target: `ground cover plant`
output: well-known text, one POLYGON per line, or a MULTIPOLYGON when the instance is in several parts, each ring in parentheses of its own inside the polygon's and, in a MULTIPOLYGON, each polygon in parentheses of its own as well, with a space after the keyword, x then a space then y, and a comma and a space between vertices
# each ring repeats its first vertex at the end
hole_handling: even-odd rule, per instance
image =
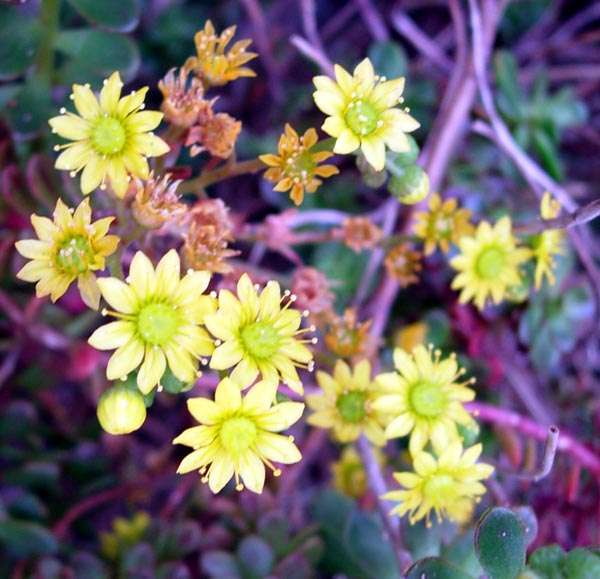
POLYGON ((195 578, 228 579, 304 578, 587 579, 600 576, 600 460, 598 434, 600 276, 597 231, 600 133, 598 5, 545 0, 291 1, 28 0, 0 3, 0 218, 0 325, 0 576, 15 579, 195 578))

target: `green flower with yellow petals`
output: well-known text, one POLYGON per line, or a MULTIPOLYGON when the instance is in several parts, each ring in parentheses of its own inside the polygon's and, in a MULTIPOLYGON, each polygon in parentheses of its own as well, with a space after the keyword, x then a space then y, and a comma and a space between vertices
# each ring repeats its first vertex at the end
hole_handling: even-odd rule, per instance
POLYGON ((83 194, 88 194, 98 187, 105 188, 107 178, 116 195, 123 199, 128 188, 131 174, 145 180, 150 173, 147 158, 163 155, 169 151, 169 145, 151 132, 159 125, 163 115, 160 111, 142 111, 148 86, 121 98, 122 83, 119 73, 115 72, 105 82, 97 100, 89 85, 74 84, 71 97, 79 116, 62 109, 60 115, 48 120, 54 133, 73 142, 56 146, 55 151, 64 149, 55 162, 56 168, 69 171, 73 176, 82 169, 81 187, 83 194))
POLYGON ((428 527, 432 525, 429 519, 432 509, 440 522, 444 517, 453 522, 466 523, 472 515, 474 505, 486 491, 485 486, 480 481, 489 478, 494 469, 491 465, 477 462, 482 450, 481 443, 463 450, 460 441, 452 441, 440 453, 438 458, 426 452, 419 452, 413 459, 414 472, 394 473, 394 477, 405 489, 387 492, 382 498, 400 503, 390 512, 402 516, 408 513, 411 525, 424 518, 428 527))
POLYGON ((304 410, 304 403, 288 402, 272 405, 277 388, 276 384, 264 381, 256 383, 242 398, 240 385, 226 377, 217 386, 214 402, 207 398, 193 398, 188 400, 188 410, 201 425, 189 428, 174 439, 173 443, 186 445, 194 449, 181 463, 177 471, 181 474, 198 470, 213 493, 218 493, 234 476, 238 492, 245 487, 255 493, 261 493, 265 482, 265 464, 278 476, 281 471, 271 463, 291 464, 300 461, 301 455, 292 438, 278 433, 286 429, 299 420, 304 410))
POLYGON ((307 405, 315 412, 309 416, 307 422, 315 427, 331 429, 334 437, 341 442, 350 442, 356 440, 363 433, 374 445, 383 446, 387 442, 384 433, 384 414, 379 410, 374 408, 373 403, 381 392, 381 387, 371 380, 371 366, 368 360, 361 360, 352 370, 343 360, 337 360, 332 376, 319 370, 316 377, 323 394, 306 395, 307 405))
POLYGON ((291 307, 295 297, 286 291, 284 295, 290 299, 283 307, 280 286, 276 281, 269 281, 260 294, 247 274, 243 274, 237 283, 237 298, 228 290, 220 290, 218 298, 218 311, 205 317, 205 326, 216 339, 216 348, 211 358, 210 367, 219 370, 233 368, 231 379, 244 388, 250 386, 260 374, 262 379, 276 383, 282 382, 298 393, 303 393, 303 387, 297 372, 296 367, 312 368, 312 353, 302 342, 312 343, 314 340, 297 340, 296 336, 306 332, 300 329, 303 314, 291 307))
POLYGON ((17 241, 14 246, 21 255, 31 260, 17 274, 18 279, 36 283, 36 294, 39 298, 49 294, 53 302, 65 293, 71 283, 76 280, 82 299, 88 307, 97 310, 99 306, 100 294, 94 272, 105 269, 105 258, 115 252, 120 240, 118 236, 106 234, 114 217, 106 217, 94 222, 91 221, 92 215, 88 199, 84 200, 73 213, 59 198, 56 204, 52 220, 35 214, 31 216, 31 222, 39 239, 30 239, 17 241))
POLYGON ((474 399, 476 393, 465 385, 471 381, 460 383, 456 380, 465 372, 458 365, 454 355, 442 360, 440 352, 417 344, 411 355, 398 347, 394 352, 394 362, 397 372, 379 374, 374 381, 384 393, 373 403, 373 408, 387 414, 389 418, 385 433, 387 439, 410 435, 409 448, 410 452, 414 457, 430 440, 435 450, 444 447, 449 440, 460 440, 457 424, 470 428, 475 422, 463 407, 463 403, 474 399))
POLYGON ((97 329, 87 341, 94 347, 101 350, 117 349, 108 362, 106 373, 109 380, 123 379, 138 367, 137 384, 142 393, 146 394, 159 384, 168 366, 177 379, 187 384, 194 382, 198 374, 198 362, 200 358, 212 354, 213 344, 202 325, 206 315, 215 311, 214 298, 202 294, 208 286, 210 273, 189 270, 181 280, 179 256, 175 250, 170 250, 160 261, 155 269, 144 252, 138 251, 132 260, 127 283, 112 277, 99 279, 98 284, 103 297, 115 311, 103 310, 103 315, 109 314, 119 319, 97 329))

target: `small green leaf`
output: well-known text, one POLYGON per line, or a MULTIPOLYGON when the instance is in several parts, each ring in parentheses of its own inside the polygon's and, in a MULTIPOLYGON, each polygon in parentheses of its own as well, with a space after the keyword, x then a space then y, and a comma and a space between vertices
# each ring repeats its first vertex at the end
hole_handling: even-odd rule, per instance
POLYGON ((13 130, 19 139, 24 140, 28 140, 37 136, 45 130, 50 131, 47 122, 51 105, 50 96, 50 91, 48 86, 35 77, 31 77, 20 91, 14 100, 14 106, 8 109, 8 117, 13 130))
POLYGON ((535 572, 543 573, 546 579, 564 579, 563 571, 566 559, 566 554, 562 548, 558 545, 550 545, 536 550, 529 556, 529 565, 535 572))
POLYGON ((575 548, 568 553, 565 566, 566 574, 569 579, 588 579, 600 577, 600 557, 582 548, 575 548))
POLYGON ((368 56, 372 63, 376 74, 389 80, 395 79, 406 75, 408 68, 408 60, 404 49, 397 43, 393 41, 379 41, 370 45, 368 52, 368 56))
POLYGON ((206 574, 212 579, 241 579, 242 575, 238 567, 235 557, 228 552, 215 550, 206 552, 203 556, 201 562, 201 571, 206 574))
POLYGON ((237 549, 237 560, 250 579, 261 579, 269 575, 272 571, 275 560, 273 552, 268 543, 258 536, 254 535, 248 535, 242 540, 237 549))
POLYGON ((39 21, 32 18, 26 18, 20 15, 13 7, 1 6, 0 11, 0 48, 0 80, 5 80, 17 77, 23 73, 34 63, 39 46, 42 31, 39 21))
MULTIPOLYGON (((124 79, 131 78, 135 75, 140 65, 140 56, 138 48, 130 38, 119 34, 98 30, 79 29, 81 30, 68 30, 60 32, 55 41, 55 49, 71 57, 73 61, 68 63, 59 73, 59 79, 64 81, 65 71, 69 72, 69 67, 80 68, 83 74, 86 70, 106 76, 118 70, 124 79)), ((89 82, 87 76, 82 76, 77 82, 89 82)))
POLYGON ((93 24, 112 30, 126 32, 133 30, 139 22, 139 16, 135 0, 68 0, 71 5, 86 19, 93 24))
POLYGON ((385 534, 379 518, 374 515, 356 509, 348 516, 344 529, 344 540, 350 555, 363 570, 366 576, 375 579, 396 579, 399 573, 396 559, 394 555, 391 543, 385 534))
POLYGON ((517 75, 517 66, 515 58, 509 53, 505 51, 498 51, 494 56, 493 64, 496 79, 500 89, 505 97, 502 101, 502 105, 506 113, 510 113, 510 118, 519 119, 522 117, 522 107, 523 95, 519 86, 517 75))
POLYGON ((465 572, 457 566, 442 558, 434 557, 428 557, 416 562, 414 565, 409 568, 404 579, 474 579, 473 576, 465 572))
POLYGON ((57 552, 59 544, 57 540, 51 532, 41 525, 31 522, 14 519, 9 519, 0 523, 0 544, 10 553, 16 557, 32 557, 51 554, 57 552))
POLYGON ((525 533, 520 519, 510 509, 502 507, 487 509, 477 524, 475 539, 475 547, 477 555, 483 569, 490 579, 516 579, 525 564, 525 533))
POLYGON ((541 129, 537 129, 533 131, 532 136, 533 143, 544 167, 552 177, 554 179, 559 181, 562 180, 563 172, 556 147, 545 131, 541 129))

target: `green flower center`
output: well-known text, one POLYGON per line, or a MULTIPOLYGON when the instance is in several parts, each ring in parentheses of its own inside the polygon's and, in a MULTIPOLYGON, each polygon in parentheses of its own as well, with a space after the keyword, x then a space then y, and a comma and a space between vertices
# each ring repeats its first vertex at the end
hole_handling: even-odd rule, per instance
POLYGON ((174 335, 176 334, 181 321, 179 316, 172 306, 160 303, 158 304, 150 304, 143 307, 139 313, 137 323, 139 333, 144 340, 149 343, 154 345, 163 346, 169 343, 174 335))
POLYGON ((427 382, 420 382, 411 388, 410 395, 410 403, 415 413, 420 416, 431 417, 439 415, 444 409, 445 395, 443 391, 438 385, 427 382))
POLYGON ((358 136, 367 136, 374 132, 378 127, 378 120, 379 114, 372 105, 361 100, 357 100, 351 102, 346 111, 344 118, 346 124, 353 133, 358 136))
POLYGON ((81 236, 74 236, 65 240, 59 247, 56 256, 56 263, 59 269, 66 273, 74 275, 82 274, 88 271, 94 262, 95 253, 87 237, 81 236))
POLYGON ((423 492, 424 496, 430 499, 435 506, 441 506, 454 500, 457 494, 456 487, 456 482, 453 477, 448 474, 442 473, 430 476, 425 482, 423 486, 423 492))
POLYGON ((287 159, 288 162, 284 168, 284 173, 292 178, 296 177, 303 181, 305 181, 313 175, 315 168, 315 163, 312 155, 308 150, 303 150, 299 153, 291 156, 287 159))
POLYGON ((480 278, 487 279, 496 279, 500 274, 502 272, 505 265, 505 257, 503 251, 495 247, 490 247, 483 250, 476 259, 475 269, 480 278))
POLYGON ((243 417, 233 417, 228 419, 222 423, 219 433, 221 443, 225 450, 233 455, 238 455, 242 453, 253 444, 257 436, 257 428, 254 422, 247 418, 243 417))
POLYGON ((92 131, 91 138, 95 150, 103 155, 109 156, 116 155, 122 152, 126 142, 126 131, 121 121, 113 117, 107 116, 101 116, 97 121, 92 131))
POLYGON ((345 393, 339 396, 337 400, 336 406, 340 414, 344 421, 354 423, 358 423, 364 420, 367 415, 366 404, 367 396, 365 392, 360 392, 355 391, 345 393))
POLYGON ((252 357, 256 359, 267 359, 273 356, 277 351, 281 344, 281 338, 277 329, 271 324, 264 322, 256 322, 243 328, 240 333, 241 340, 246 351, 252 357))

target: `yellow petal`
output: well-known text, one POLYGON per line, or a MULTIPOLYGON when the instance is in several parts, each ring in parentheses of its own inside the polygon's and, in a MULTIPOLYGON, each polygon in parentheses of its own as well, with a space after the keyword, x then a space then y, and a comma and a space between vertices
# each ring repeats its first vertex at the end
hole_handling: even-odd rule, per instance
POLYGON ((102 113, 98 101, 88 85, 83 85, 73 84, 73 102, 80 116, 87 120, 102 113))
POLYGON ((215 402, 219 408, 233 411, 238 410, 241 406, 241 402, 242 400, 239 385, 229 378, 224 378, 219 384, 215 392, 215 402))
POLYGON ((246 488, 255 493, 260 494, 263 490, 265 478, 265 470, 264 465, 260 459, 252 452, 245 452, 240 458, 239 472, 246 488))
POLYGON ((333 150, 335 153, 342 154, 348 154, 354 152, 360 145, 360 140, 350 129, 346 128, 342 132, 337 139, 333 150))
POLYGON ((49 119, 49 123, 53 130, 53 132, 66 139, 74 141, 80 141, 90 138, 90 122, 71 113, 66 113, 66 114, 54 117, 49 119))
POLYGON ((116 116, 123 83, 118 72, 114 72, 108 79, 104 81, 104 85, 100 93, 100 105, 105 113, 111 116, 116 116))
POLYGON ((197 421, 203 424, 212 425, 219 423, 222 419, 222 411, 216 403, 209 399, 200 397, 198 398, 194 398, 188 399, 187 404, 188 410, 197 421))
POLYGON ((85 166, 82 172, 80 185, 83 194, 88 194, 93 191, 102 184, 104 179, 107 168, 107 164, 105 160, 98 156, 94 155, 90 155, 85 161, 85 166))
POLYGON ((137 311, 139 304, 138 298, 130 287, 122 281, 116 278, 99 278, 98 284, 103 297, 115 311, 125 314, 132 314, 137 311))
POLYGON ((137 384, 140 390, 144 394, 148 394, 154 387, 158 385, 166 369, 166 358, 163 351, 158 347, 147 343, 145 350, 144 359, 139 371, 137 378, 137 384))
POLYGON ((121 347, 128 343, 131 339, 135 337, 136 329, 134 322, 120 320, 119 321, 108 323, 95 330, 88 340, 88 343, 94 347, 101 350, 107 350, 116 349, 121 347))
MULTIPOLYGON (((107 379, 114 380, 124 378, 132 371, 139 366, 142 361, 144 354, 144 346, 141 340, 134 338, 130 342, 116 350, 109 360, 106 371, 107 379)), ((92 340, 93 336, 87 341, 93 345, 92 340)))
POLYGON ((208 481, 209 487, 213 493, 217 493, 221 491, 224 486, 230 481, 234 474, 235 468, 234 462, 226 456, 218 456, 212 463, 208 481))

